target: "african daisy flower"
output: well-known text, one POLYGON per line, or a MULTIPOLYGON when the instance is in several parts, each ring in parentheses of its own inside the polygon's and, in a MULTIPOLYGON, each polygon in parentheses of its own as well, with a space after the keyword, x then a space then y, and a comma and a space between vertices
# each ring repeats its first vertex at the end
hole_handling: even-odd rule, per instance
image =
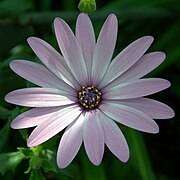
POLYGON ((115 156, 123 162, 126 162, 129 158, 129 149, 126 141, 120 129, 114 121, 137 130, 150 133, 159 133, 159 127, 153 119, 161 119, 172 118, 174 114, 173 110, 163 103, 144 97, 163 90, 169 87, 170 83, 166 80, 158 78, 150 78, 140 79, 145 75, 161 64, 165 58, 164 52, 155 52, 144 54, 153 42, 153 37, 147 36, 141 38, 135 41, 128 46, 111 61, 114 50, 117 37, 118 24, 116 16, 113 14, 109 15, 104 24, 96 41, 92 24, 89 18, 86 14, 81 13, 77 19, 75 36, 65 21, 59 18, 54 19, 54 25, 57 41, 61 51, 62 56, 52 47, 44 41, 35 37, 28 38, 28 43, 38 58, 42 61, 43 65, 24 60, 15 60, 10 63, 11 69, 20 76, 41 87, 26 88, 13 91, 6 95, 5 100, 13 104, 30 107, 35 107, 23 113, 15 118, 10 126, 15 129, 27 128, 37 126, 30 135, 27 142, 28 147, 36 146, 46 141, 64 129, 65 131, 61 138, 57 154, 57 163, 60 168, 65 168, 74 158, 83 142, 88 156, 91 162, 95 165, 99 165, 102 160, 105 144, 115 156))

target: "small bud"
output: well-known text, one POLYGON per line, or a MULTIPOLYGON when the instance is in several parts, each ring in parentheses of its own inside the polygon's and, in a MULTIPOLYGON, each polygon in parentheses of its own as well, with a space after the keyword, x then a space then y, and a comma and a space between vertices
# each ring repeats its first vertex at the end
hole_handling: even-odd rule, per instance
POLYGON ((87 14, 91 13, 96 10, 96 4, 95 0, 80 0, 79 4, 78 5, 79 10, 82 12, 86 13, 87 14))

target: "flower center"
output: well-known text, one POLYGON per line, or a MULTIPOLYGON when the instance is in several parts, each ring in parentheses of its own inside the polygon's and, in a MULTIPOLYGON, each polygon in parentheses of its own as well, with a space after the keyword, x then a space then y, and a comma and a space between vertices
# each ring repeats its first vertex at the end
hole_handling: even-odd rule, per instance
POLYGON ((78 95, 79 97, 79 103, 84 107, 82 108, 89 109, 90 109, 98 107, 101 100, 102 93, 97 89, 93 86, 90 86, 86 87, 82 86, 82 90, 80 91, 78 95))

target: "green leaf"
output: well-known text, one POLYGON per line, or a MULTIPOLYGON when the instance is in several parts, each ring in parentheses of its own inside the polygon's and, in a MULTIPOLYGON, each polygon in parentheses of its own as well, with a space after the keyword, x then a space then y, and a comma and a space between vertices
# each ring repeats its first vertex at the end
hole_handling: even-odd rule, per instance
POLYGON ((18 151, 19 152, 4 153, 0 154, 0 172, 3 176, 7 171, 11 171, 15 170, 16 166, 24 159, 24 157, 23 153, 18 151))
POLYGON ((50 171, 54 171, 53 172, 57 173, 57 167, 55 163, 56 162, 53 162, 47 159, 43 159, 42 162, 42 167, 45 173, 46 173, 50 171))
POLYGON ((76 1, 69 0, 66 0, 62 1, 62 4, 63 10, 70 11, 76 9, 76 1))
POLYGON ((42 159, 38 156, 33 156, 29 161, 29 165, 32 170, 39 169, 40 169, 40 168, 42 165, 42 159))
POLYGON ((27 10, 32 9, 33 5, 31 0, 25 0, 27 1, 21 0, 2 0, 4 1, 0 2, 0 16, 3 17, 8 18, 6 17, 11 17, 15 15, 16 16, 26 11, 27 10))
POLYGON ((141 179, 150 180, 156 180, 155 175, 152 169, 151 162, 149 158, 145 143, 143 137, 139 132, 134 131, 136 130, 128 129, 127 134, 127 136, 129 144, 131 151, 131 160, 132 164, 139 174, 140 174, 141 178, 141 179))
MULTIPOLYGON (((84 178, 82 179, 91 180, 97 179, 100 180, 106 180, 105 170, 103 165, 102 164, 97 167, 93 165, 87 157, 87 156, 84 149, 81 148, 80 151, 80 156, 83 169, 79 169, 78 169, 80 174, 79 175, 80 177, 78 178, 77 176, 77 179, 80 179, 81 176, 82 178, 81 171, 83 170, 84 174, 84 178)), ((78 174, 75 175, 78 176, 78 174)))
POLYGON ((0 119, 7 119, 9 116, 11 112, 11 111, 4 108, 5 107, 0 106, 0 119))
POLYGON ((33 156, 33 152, 30 148, 26 148, 18 147, 17 149, 24 154, 25 157, 28 158, 33 156))
POLYGON ((44 158, 42 160, 42 167, 44 171, 45 172, 52 171, 57 173, 57 169, 58 171, 57 166, 55 160, 55 153, 52 151, 48 149, 43 149, 42 152, 41 152, 44 158))
POLYGON ((42 173, 41 170, 32 170, 30 176, 29 180, 45 180, 45 178, 42 173))
POLYGON ((9 120, 1 130, 0 133, 0 140, 1 138, 0 145, 0 150, 1 152, 7 142, 9 136, 10 128, 10 122, 9 120))
POLYGON ((0 47, 1 51, 0 50, 0 55, 4 55, 6 53, 12 48, 17 45, 22 43, 25 42, 26 38, 32 35, 33 35, 33 31, 32 27, 28 26, 9 24, 5 25, 0 25, 0 42, 4 42, 2 43, 0 43, 0 47))

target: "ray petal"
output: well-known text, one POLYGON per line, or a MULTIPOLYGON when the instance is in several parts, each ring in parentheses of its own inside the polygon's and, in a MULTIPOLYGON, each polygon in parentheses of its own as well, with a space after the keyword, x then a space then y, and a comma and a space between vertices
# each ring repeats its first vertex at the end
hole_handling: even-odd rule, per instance
POLYGON ((56 18, 54 22, 54 25, 56 37, 61 51, 65 60, 67 63, 73 74, 76 78, 82 87, 82 85, 87 85, 87 72, 86 65, 84 59, 83 54, 78 41, 70 28, 64 20, 60 18, 56 18))
POLYGON ((25 79, 37 85, 48 88, 56 88, 64 92, 68 92, 71 94, 75 94, 76 92, 74 89, 62 80, 60 79, 51 72, 44 66, 43 65, 28 61, 24 60, 15 60, 10 63, 10 65, 11 69, 16 73, 25 79))
POLYGON ((54 107, 38 108, 34 108, 23 113, 19 115, 13 120, 11 124, 11 128, 16 129, 20 129, 32 127, 36 126, 42 123, 47 121, 49 118, 57 113, 59 113, 59 109, 60 110, 68 106, 62 106, 60 107, 54 107))
POLYGON ((86 118, 84 122, 83 135, 85 149, 89 158, 94 165, 98 165, 101 163, 104 151, 104 134, 103 130, 102 125, 98 117, 98 113, 100 113, 100 111, 98 109, 96 112, 92 112, 86 113, 86 118))
POLYGON ((108 88, 110 87, 107 87, 102 90, 103 94, 103 99, 129 99, 134 98, 141 97, 153 94, 163 90, 169 87, 170 86, 170 82, 164 79, 158 78, 146 78, 148 79, 143 79, 137 80, 130 82, 120 84, 116 86, 111 89, 108 88))
POLYGON ((94 86, 96 86, 101 80, 105 73, 107 69, 113 54, 116 42, 117 37, 118 23, 116 16, 114 14, 110 14, 112 15, 109 15, 102 28, 98 38, 94 53, 92 69, 92 81, 94 86))
POLYGON ((67 96, 59 95, 59 94, 58 90, 49 88, 24 88, 26 89, 21 89, 13 91, 9 93, 5 96, 5 100, 10 103, 23 106, 32 107, 50 107, 66 105, 75 103, 76 102, 76 98, 72 96, 67 96))
POLYGON ((57 76, 63 80, 67 83, 76 88, 78 88, 79 85, 73 75, 64 59, 53 47, 43 40, 35 37, 29 37, 27 41, 34 52, 38 57, 44 64, 47 68, 57 76))
POLYGON ((136 109, 126 106, 118 104, 107 102, 105 101, 104 103, 100 105, 99 109, 103 112, 108 116, 114 120, 122 124, 137 130, 150 133, 157 133, 159 132, 159 128, 155 121, 151 118, 142 112, 136 109))
POLYGON ((175 113, 174 112, 170 107, 163 103, 152 99, 146 98, 137 98, 133 99, 130 99, 114 101, 114 103, 123 105, 131 107, 139 110, 146 114, 152 118, 157 119, 168 119, 174 117, 175 113))
POLYGON ((49 139, 58 133, 74 121, 81 113, 81 112, 80 108, 76 105, 61 109, 58 114, 57 112, 56 115, 52 116, 49 120, 43 123, 38 125, 33 131, 29 137, 27 141, 27 143, 28 147, 32 147, 41 144, 49 139))
POLYGON ((143 54, 145 53, 152 43, 154 39, 152 36, 147 36, 140 38, 132 43, 128 46, 121 52, 119 53, 111 63, 104 77, 99 86, 102 87, 103 87, 111 82, 126 71, 127 70, 140 59, 143 54))
POLYGON ((63 135, 60 141, 60 142, 57 154, 57 163, 60 168, 64 168, 68 166, 74 158, 79 150, 83 140, 83 123, 85 118, 83 114, 81 114, 79 118, 74 122, 68 126, 63 135))
POLYGON ((87 14, 82 13, 78 16, 76 26, 76 37, 82 50, 83 54, 87 69, 88 77, 89 81, 90 79, 92 67, 92 61, 94 53, 95 43, 95 37, 94 30, 90 19, 87 14))
POLYGON ((99 119, 100 119, 104 130, 105 138, 105 143, 107 146, 115 156, 123 162, 127 162, 129 158, 129 149, 125 138, 120 129, 115 122, 103 113, 100 113, 99 115, 99 119))

